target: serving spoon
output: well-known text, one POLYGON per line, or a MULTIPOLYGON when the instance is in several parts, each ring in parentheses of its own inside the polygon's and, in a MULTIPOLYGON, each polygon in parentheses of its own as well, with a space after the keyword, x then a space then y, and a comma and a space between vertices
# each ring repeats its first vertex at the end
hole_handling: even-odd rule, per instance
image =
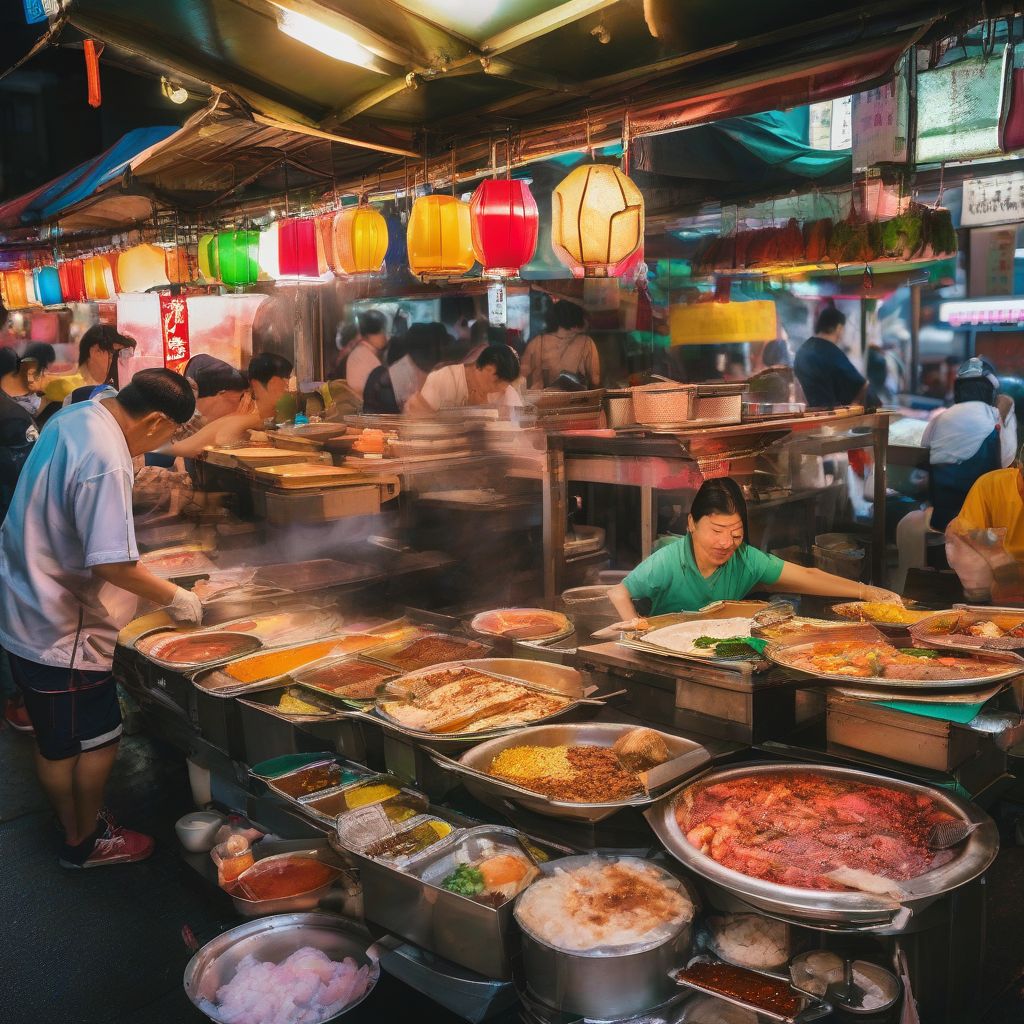
POLYGON ((926 844, 930 850, 944 850, 953 848, 963 842, 981 826, 977 823, 968 823, 961 820, 954 820, 938 823, 932 828, 927 837, 926 844))

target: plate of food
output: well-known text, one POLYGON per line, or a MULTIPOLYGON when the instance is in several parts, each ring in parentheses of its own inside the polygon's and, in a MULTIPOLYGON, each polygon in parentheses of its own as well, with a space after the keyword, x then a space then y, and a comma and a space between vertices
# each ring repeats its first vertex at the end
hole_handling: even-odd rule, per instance
POLYGON ((752 637, 753 619, 745 617, 718 619, 704 619, 676 624, 646 632, 641 640, 645 646, 659 648, 665 653, 693 658, 713 660, 722 659, 742 659, 756 657, 756 651, 747 643, 752 637))
POLYGON ((1024 672, 1024 660, 1012 654, 978 653, 970 654, 929 647, 898 647, 886 641, 876 632, 877 640, 865 635, 840 638, 820 637, 809 642, 769 645, 764 652, 769 660, 780 666, 818 679, 888 690, 937 690, 974 688, 1007 680, 1024 672))
POLYGON ((514 639, 543 640, 561 638, 570 634, 574 626, 564 614, 541 608, 510 608, 486 611, 475 616, 471 623, 471 628, 478 633, 514 639))
POLYGON ((831 610, 843 619, 869 623, 886 633, 904 633, 909 627, 933 614, 931 611, 908 608, 893 602, 869 601, 858 601, 834 604, 831 610))
POLYGON ((1009 651, 1024 649, 1024 609, 959 608, 948 611, 932 613, 913 625, 909 631, 916 641, 939 647, 958 649, 975 649, 999 651, 1009 651))

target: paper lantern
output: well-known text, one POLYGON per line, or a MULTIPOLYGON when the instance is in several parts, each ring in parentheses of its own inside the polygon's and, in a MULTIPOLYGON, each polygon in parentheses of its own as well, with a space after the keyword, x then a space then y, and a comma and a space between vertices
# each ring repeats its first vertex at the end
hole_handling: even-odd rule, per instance
POLYGON ((482 264, 485 275, 503 277, 518 276, 519 269, 532 258, 536 250, 539 227, 539 214, 537 204, 526 181, 507 179, 490 179, 481 182, 473 194, 470 205, 473 246, 477 260, 482 264))
POLYGON ((279 248, 280 240, 278 223, 274 223, 260 233, 258 252, 258 260, 261 280, 277 280, 280 276, 280 269, 279 248))
POLYGON ((60 263, 57 268, 62 292, 65 302, 82 302, 87 301, 84 273, 83 261, 75 259, 60 263))
POLYGON ((604 164, 588 164, 575 168, 554 190, 552 196, 552 248, 562 263, 569 267, 575 277, 617 277, 643 244, 644 224, 644 200, 637 186, 616 166, 604 164))
POLYGON ((118 264, 119 254, 112 251, 103 255, 108 263, 110 269, 113 291, 115 295, 123 290, 121 286, 118 270, 118 264))
POLYGON ((59 305, 64 301, 57 269, 54 265, 34 268, 33 273, 37 297, 43 306, 59 305))
POLYGON ((85 286, 87 299, 94 301, 105 301, 112 300, 116 295, 111 263, 103 256, 98 255, 87 258, 84 263, 84 272, 85 286))
POLYGON ((220 233, 217 237, 217 248, 220 277, 225 285, 236 287, 248 286, 255 283, 259 275, 259 251, 260 233, 254 229, 220 233))
POLYGON ((452 277, 464 275, 472 268, 476 260, 473 250, 470 208, 468 204, 447 195, 432 195, 417 199, 413 205, 407 230, 408 256, 409 267, 413 274, 423 277, 452 277))
POLYGON ((205 234, 200 237, 198 245, 198 260, 200 273, 206 281, 213 282, 219 280, 219 271, 217 247, 217 236, 213 234, 205 234))
POLYGON ((389 234, 387 221, 377 209, 368 205, 359 205, 342 210, 334 218, 332 234, 334 257, 339 269, 346 274, 367 274, 380 272, 388 249, 389 234))
POLYGON ((4 281, 4 290, 6 294, 5 303, 8 309, 22 309, 29 305, 26 276, 23 271, 8 271, 3 275, 4 281))
POLYGON ((119 292, 145 292, 152 288, 169 286, 169 281, 167 275, 165 250, 153 244, 142 244, 131 247, 118 255, 117 262, 117 272, 119 292))
POLYGON ((327 270, 322 251, 318 251, 316 225, 314 219, 301 219, 295 218, 281 221, 278 225, 279 270, 282 278, 296 277, 309 278, 318 278, 327 270))
POLYGON ((185 245, 179 245, 167 250, 165 254, 167 279, 170 284, 188 284, 194 279, 195 275, 189 252, 185 245))
POLYGON ((23 272, 26 288, 26 293, 29 306, 43 306, 37 288, 36 273, 32 270, 27 270, 23 272))
POLYGON ((343 273, 337 262, 334 251, 333 236, 333 227, 336 214, 332 212, 315 218, 318 253, 322 253, 323 261, 328 269, 337 274, 343 273))

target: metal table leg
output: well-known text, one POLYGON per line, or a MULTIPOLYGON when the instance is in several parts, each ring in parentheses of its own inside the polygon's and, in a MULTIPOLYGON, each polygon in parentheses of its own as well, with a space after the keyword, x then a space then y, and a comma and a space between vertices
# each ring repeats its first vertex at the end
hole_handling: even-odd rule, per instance
POLYGON ((564 453, 560 450, 548 448, 542 484, 544 568, 544 588, 545 604, 553 609, 556 598, 564 589, 565 569, 565 543, 567 508, 567 490, 564 453))
POLYGON ((873 430, 874 479, 871 583, 877 586, 885 586, 886 550, 886 501, 887 487, 886 472, 888 437, 888 418, 879 417, 873 430))

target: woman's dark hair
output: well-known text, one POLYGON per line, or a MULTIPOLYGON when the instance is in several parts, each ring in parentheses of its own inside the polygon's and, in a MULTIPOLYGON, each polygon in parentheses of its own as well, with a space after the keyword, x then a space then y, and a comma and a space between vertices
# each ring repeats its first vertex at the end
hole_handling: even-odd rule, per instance
POLYGON ((378 366, 372 370, 366 381, 363 396, 363 412, 370 414, 396 414, 400 412, 388 369, 383 366, 378 366))
POLYGON ((274 353, 264 352, 252 357, 249 363, 247 374, 250 381, 257 381, 264 386, 268 385, 270 380, 275 377, 286 378, 291 376, 293 365, 287 358, 274 353))
POLYGON ((783 339, 777 339, 766 343, 762 352, 762 362, 765 367, 772 366, 790 366, 792 362, 790 349, 787 341, 783 339))
POLYGON ((451 342, 451 337, 442 323, 413 323, 403 337, 392 342, 388 352, 388 366, 392 365, 408 354, 420 370, 428 373, 435 368, 442 358, 442 352, 451 342))
POLYGON ((577 304, 566 300, 558 300, 549 310, 545 319, 547 331, 555 332, 560 328, 581 328, 585 326, 586 318, 584 309, 577 304))
POLYGON ((195 398, 190 383, 182 376, 169 370, 160 368, 152 368, 138 371, 129 383, 117 393, 117 401, 133 418, 140 418, 153 412, 163 413, 179 424, 187 422, 195 412, 195 398))
POLYGON ((704 481, 694 497, 689 513, 695 522, 709 515, 738 515, 742 522, 744 542, 749 539, 747 506, 740 486, 731 477, 724 477, 704 481))
POLYGON ((957 379, 954 383, 954 389, 953 393, 954 403, 977 401, 990 405, 994 405, 996 400, 996 390, 988 379, 982 378, 957 379))
POLYGON ((359 334, 363 337, 385 333, 387 328, 387 320, 384 314, 376 310, 371 310, 359 315, 358 320, 358 326, 359 334))
POLYGON ((86 363, 92 348, 98 345, 103 351, 113 352, 115 345, 119 345, 123 348, 135 348, 137 343, 133 338, 120 334, 112 324, 95 324, 82 335, 79 344, 79 365, 86 363))
POLYGON ((0 378, 18 371, 21 360, 14 348, 6 346, 0 348, 0 378))
POLYGON ((237 370, 229 366, 218 367, 214 366, 197 372, 195 379, 198 393, 197 397, 201 399, 214 396, 224 391, 242 393, 248 386, 245 377, 237 370))
POLYGON ((482 351, 475 362, 477 369, 483 369, 488 366, 495 366, 498 379, 512 383, 520 376, 520 361, 513 349, 503 344, 489 346, 482 351))
POLYGON ((36 363, 38 372, 41 374, 56 360, 56 355, 53 345, 42 342, 32 342, 26 346, 22 354, 22 359, 33 359, 36 363))

